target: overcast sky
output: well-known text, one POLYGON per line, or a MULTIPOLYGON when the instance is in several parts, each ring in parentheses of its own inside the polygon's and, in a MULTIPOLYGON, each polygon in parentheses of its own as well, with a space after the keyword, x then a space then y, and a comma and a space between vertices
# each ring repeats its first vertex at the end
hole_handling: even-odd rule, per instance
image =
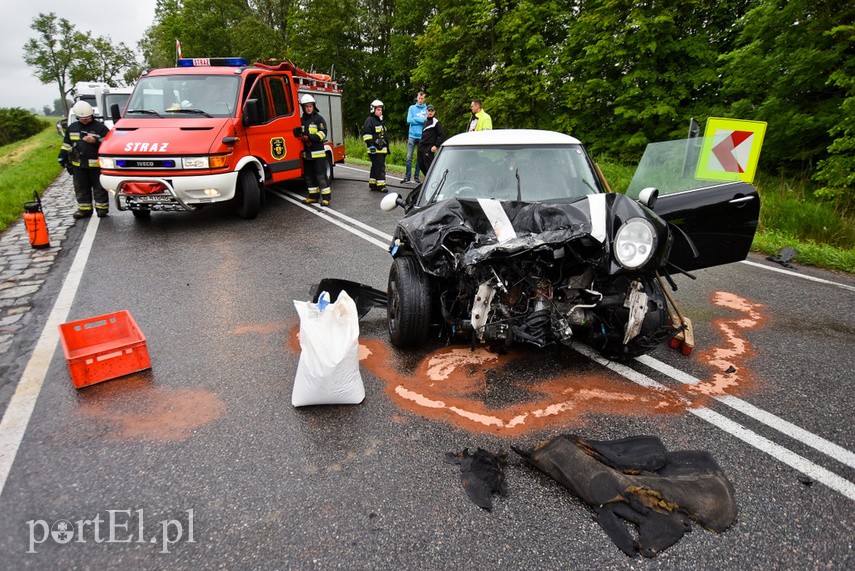
MULTIPOLYGON (((75 1, 63 0, 25 0, 21 2, 3 1, 6 6, 0 22, 0 108, 20 107, 28 110, 34 108, 40 113, 45 105, 52 106, 52 102, 59 97, 58 85, 54 84, 42 84, 23 60, 23 48, 28 39, 35 38, 37 34, 31 27, 34 19, 40 14, 54 12, 58 18, 65 18, 80 31, 95 36, 109 36, 114 44, 122 42, 137 53, 138 49, 137 43, 153 22, 156 0, 101 0, 75 1)), ((138 59, 142 59, 138 52, 138 59)))

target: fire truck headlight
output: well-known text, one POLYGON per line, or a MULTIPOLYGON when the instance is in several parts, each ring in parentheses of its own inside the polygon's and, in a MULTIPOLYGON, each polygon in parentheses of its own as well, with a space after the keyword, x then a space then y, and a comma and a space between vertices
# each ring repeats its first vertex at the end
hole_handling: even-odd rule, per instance
POLYGON ((105 169, 115 169, 115 163, 114 159, 105 157, 99 157, 99 164, 100 168, 105 169))
POLYGON ((208 157, 186 157, 182 158, 182 164, 184 169, 200 169, 209 168, 209 164, 208 157))

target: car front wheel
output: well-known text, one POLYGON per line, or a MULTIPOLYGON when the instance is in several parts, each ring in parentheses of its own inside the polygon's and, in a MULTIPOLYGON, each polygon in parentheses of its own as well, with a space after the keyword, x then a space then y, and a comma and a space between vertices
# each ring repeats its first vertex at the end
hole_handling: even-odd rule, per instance
POLYGON ((392 344, 398 347, 417 347, 425 343, 428 337, 431 313, 431 300, 429 276, 424 272, 416 259, 411 256, 402 256, 394 259, 390 272, 388 286, 388 327, 392 344))

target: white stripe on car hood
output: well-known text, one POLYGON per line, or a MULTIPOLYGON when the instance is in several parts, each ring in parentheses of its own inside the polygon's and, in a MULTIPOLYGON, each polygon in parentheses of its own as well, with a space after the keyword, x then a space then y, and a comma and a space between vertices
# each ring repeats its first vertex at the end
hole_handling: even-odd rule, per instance
POLYGON ((587 195, 587 201, 590 209, 591 229, 590 235, 603 244, 606 239, 606 194, 587 195))
POLYGON ((516 233, 509 218, 504 210, 500 201, 493 199, 483 199, 479 198, 478 201, 482 209, 486 215, 500 243, 516 238, 516 233))

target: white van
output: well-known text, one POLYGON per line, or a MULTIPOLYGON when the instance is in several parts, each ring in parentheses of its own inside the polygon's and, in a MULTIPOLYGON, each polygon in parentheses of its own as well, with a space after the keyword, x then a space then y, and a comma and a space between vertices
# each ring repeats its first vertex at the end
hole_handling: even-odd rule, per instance
MULTIPOLYGON (((133 87, 114 87, 102 82, 77 82, 71 92, 73 103, 83 99, 93 107, 95 119, 104 122, 109 129, 113 128, 113 122, 110 109, 113 104, 118 105, 121 114, 133 90, 133 87)), ((70 107, 67 118, 61 121, 56 125, 59 135, 64 136, 66 126, 77 120, 70 107)))

